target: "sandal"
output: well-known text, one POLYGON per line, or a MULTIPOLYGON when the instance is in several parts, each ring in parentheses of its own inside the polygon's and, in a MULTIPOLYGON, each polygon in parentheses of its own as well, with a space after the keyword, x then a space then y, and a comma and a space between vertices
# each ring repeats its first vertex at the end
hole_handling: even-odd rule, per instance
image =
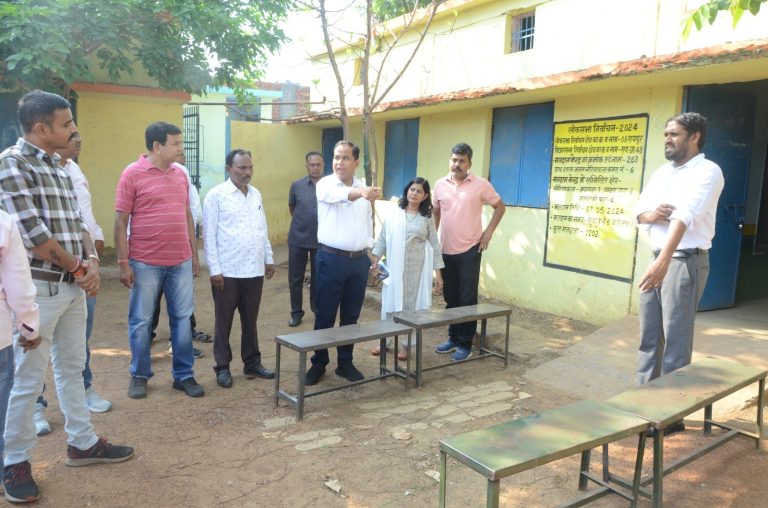
POLYGON ((212 342, 212 340, 211 336, 201 331, 199 331, 195 330, 192 337, 193 340, 196 341, 204 343, 208 343, 212 342))
MULTIPOLYGON (((381 352, 381 349, 378 345, 371 350, 371 355, 374 356, 380 356, 381 352)), ((389 348, 387 348, 386 351, 389 351, 389 348)))
POLYGON ((407 361, 408 359, 409 353, 407 349, 403 349, 398 352, 397 356, 398 360, 403 361, 407 361))

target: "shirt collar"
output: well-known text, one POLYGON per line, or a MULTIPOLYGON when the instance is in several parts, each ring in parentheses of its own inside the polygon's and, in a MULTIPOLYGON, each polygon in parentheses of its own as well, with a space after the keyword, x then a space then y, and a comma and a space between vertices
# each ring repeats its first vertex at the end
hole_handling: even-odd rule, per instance
MULTIPOLYGON (((22 155, 28 156, 32 156, 42 161, 47 162, 46 158, 48 155, 46 152, 30 142, 21 137, 17 140, 16 147, 18 148, 22 155)), ((53 166, 58 166, 61 157, 55 152, 49 159, 53 166)))
POLYGON ((705 154, 702 152, 693 157, 684 164, 680 166, 672 166, 671 161, 670 164, 674 170, 678 170, 696 165, 699 162, 705 158, 705 154))
MULTIPOLYGON (((164 172, 164 171, 151 163, 146 154, 139 155, 138 163, 140 167, 146 171, 153 169, 157 169, 159 171, 164 172)), ((174 165, 177 163, 170 163, 168 170, 180 170, 174 165)))
MULTIPOLYGON (((236 192, 241 192, 234 184, 231 180, 232 179, 228 178, 225 183, 227 190, 230 194, 236 192)), ((249 193, 250 195, 250 185, 247 186, 247 192, 246 197, 249 193)))
POLYGON ((450 172, 446 175, 445 180, 446 180, 450 183, 457 186, 465 182, 470 181, 473 179, 473 173, 469 172, 468 171, 467 177, 461 182, 455 182, 452 177, 453 173, 451 172, 450 172))

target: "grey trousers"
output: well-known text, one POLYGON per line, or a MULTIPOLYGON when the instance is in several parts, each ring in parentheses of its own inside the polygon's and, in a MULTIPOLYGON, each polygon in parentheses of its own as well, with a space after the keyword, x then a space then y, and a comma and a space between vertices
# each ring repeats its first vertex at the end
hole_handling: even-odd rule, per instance
POLYGON ((640 345, 638 354, 637 382, 641 384, 689 364, 692 356, 694 324, 695 314, 705 286, 709 271, 709 260, 707 251, 685 257, 673 257, 666 275, 660 288, 641 292, 639 304, 640 318, 640 345))

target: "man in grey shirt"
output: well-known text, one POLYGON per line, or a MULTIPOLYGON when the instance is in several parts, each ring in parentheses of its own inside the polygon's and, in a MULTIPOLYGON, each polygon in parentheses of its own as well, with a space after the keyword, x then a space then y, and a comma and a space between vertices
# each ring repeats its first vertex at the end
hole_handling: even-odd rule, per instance
POLYGON ((292 183, 289 193, 289 201, 288 205, 292 218, 291 224, 288 236, 289 254, 289 283, 291 307, 291 317, 288 323, 290 327, 295 327, 300 324, 304 315, 302 290, 304 281, 307 259, 309 259, 311 268, 310 285, 310 309, 315 313, 315 256, 317 249, 317 203, 315 185, 323 177, 324 163, 321 153, 311 151, 305 155, 305 166, 309 175, 292 183))

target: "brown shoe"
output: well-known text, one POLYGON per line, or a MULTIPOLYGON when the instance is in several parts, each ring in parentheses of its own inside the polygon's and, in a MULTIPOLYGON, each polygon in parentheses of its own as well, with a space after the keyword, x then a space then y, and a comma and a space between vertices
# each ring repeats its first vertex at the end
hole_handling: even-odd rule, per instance
POLYGON ((69 466, 83 466, 98 463, 112 463, 121 462, 130 459, 133 455, 134 451, 132 447, 113 445, 108 442, 105 438, 99 438, 96 444, 88 449, 84 450, 79 449, 71 445, 68 446, 66 464, 69 466))
MULTIPOLYGON (((381 348, 378 346, 377 346, 372 349, 370 354, 373 356, 380 356, 381 352, 381 348)), ((389 351, 389 348, 387 348, 386 351, 389 351)))

